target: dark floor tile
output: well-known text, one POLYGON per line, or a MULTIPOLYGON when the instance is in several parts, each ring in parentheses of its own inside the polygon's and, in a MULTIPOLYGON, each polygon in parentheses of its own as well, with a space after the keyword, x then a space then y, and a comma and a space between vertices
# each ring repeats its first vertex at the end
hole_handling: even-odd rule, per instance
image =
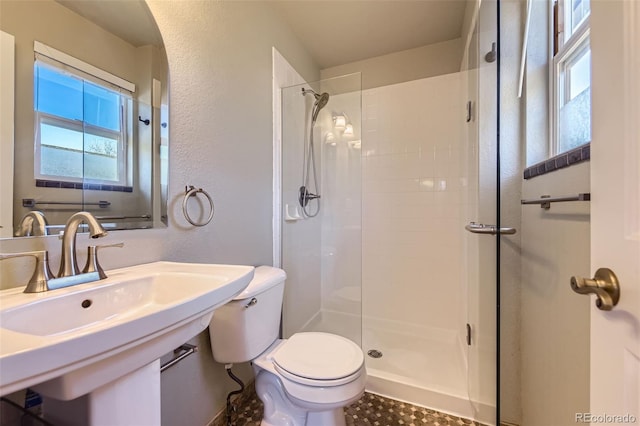
MULTIPOLYGON (((345 408, 345 418, 348 426, 394 426, 398 425, 415 426, 484 426, 480 423, 439 412, 399 401, 394 400, 369 393, 365 393, 362 398, 353 404, 345 408)), ((240 398, 236 411, 232 414, 232 422, 234 426, 259 426, 263 410, 262 403, 255 394, 255 389, 251 385, 247 391, 251 393, 240 398)), ((225 422, 217 423, 213 424, 226 424, 225 422)))

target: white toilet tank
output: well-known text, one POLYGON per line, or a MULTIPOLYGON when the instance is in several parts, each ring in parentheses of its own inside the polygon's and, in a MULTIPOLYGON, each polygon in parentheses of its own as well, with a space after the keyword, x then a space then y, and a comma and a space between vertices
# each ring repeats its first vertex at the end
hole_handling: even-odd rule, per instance
POLYGON ((278 337, 286 273, 281 269, 268 266, 260 266, 255 269, 254 277, 245 290, 232 300, 215 311, 209 326, 210 340, 214 359, 221 363, 238 363, 252 360, 269 347, 278 337))

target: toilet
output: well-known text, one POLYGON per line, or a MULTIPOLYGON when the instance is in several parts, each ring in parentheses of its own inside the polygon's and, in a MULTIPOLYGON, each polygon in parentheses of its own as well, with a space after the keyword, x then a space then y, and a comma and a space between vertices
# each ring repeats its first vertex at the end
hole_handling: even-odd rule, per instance
POLYGON ((279 339, 280 321, 286 275, 282 269, 266 266, 256 267, 254 277, 246 289, 234 299, 216 310, 209 326, 213 356, 217 362, 228 364, 251 361, 256 378, 255 383, 257 395, 264 404, 262 426, 345 426, 343 407, 359 399, 364 394, 366 375, 363 352, 359 346, 350 340, 334 334, 318 332, 306 332, 296 333, 288 339, 279 339))

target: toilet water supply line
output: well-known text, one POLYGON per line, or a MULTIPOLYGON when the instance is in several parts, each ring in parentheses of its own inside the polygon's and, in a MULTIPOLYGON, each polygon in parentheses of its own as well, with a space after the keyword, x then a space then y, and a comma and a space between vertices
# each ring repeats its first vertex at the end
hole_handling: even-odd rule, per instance
POLYGON ((227 426, 233 426, 231 419, 232 413, 236 411, 236 406, 231 404, 231 398, 235 395, 242 394, 245 388, 244 384, 231 370, 234 364, 225 364, 225 369, 230 378, 236 382, 240 387, 240 389, 231 392, 227 395, 226 404, 226 414, 227 426))

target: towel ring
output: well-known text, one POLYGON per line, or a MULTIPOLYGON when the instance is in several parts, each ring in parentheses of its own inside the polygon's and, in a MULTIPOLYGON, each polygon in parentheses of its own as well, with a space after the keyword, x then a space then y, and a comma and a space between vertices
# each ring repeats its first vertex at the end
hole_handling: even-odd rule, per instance
POLYGON ((204 226, 211 222, 214 215, 214 205, 213 201, 211 197, 206 191, 201 188, 196 188, 191 185, 185 187, 185 195, 183 200, 182 207, 183 213, 187 221, 191 224, 198 227, 204 226), (190 197, 197 196, 198 193, 202 193, 208 200, 210 207, 210 213, 208 217, 205 221, 201 222, 197 222, 192 219, 189 215, 187 207, 187 203, 190 197))

